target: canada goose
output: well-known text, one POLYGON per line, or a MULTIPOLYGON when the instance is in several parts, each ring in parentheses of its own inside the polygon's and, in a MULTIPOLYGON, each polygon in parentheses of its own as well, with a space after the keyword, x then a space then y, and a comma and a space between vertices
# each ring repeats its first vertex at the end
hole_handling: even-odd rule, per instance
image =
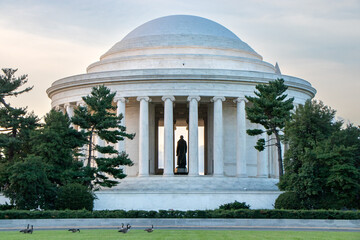
POLYGON ((121 232, 125 234, 126 233, 130 230, 131 227, 130 224, 126 224, 128 225, 125 227, 121 227, 123 228, 118 231, 119 232, 121 232))
POLYGON ((129 223, 127 224, 128 232, 130 231, 131 225, 129 223))
POLYGON ((33 225, 31 225, 31 229, 28 229, 26 233, 28 233, 32 234, 33 232, 33 225))
POLYGON ((70 231, 73 233, 80 232, 80 229, 77 229, 74 228, 67 230, 70 231))
POLYGON ((29 225, 28 223, 27 228, 20 230, 20 232, 27 233, 27 232, 29 229, 29 225))
POLYGON ((147 231, 149 233, 153 232, 153 224, 151 228, 148 228, 143 231, 147 231))

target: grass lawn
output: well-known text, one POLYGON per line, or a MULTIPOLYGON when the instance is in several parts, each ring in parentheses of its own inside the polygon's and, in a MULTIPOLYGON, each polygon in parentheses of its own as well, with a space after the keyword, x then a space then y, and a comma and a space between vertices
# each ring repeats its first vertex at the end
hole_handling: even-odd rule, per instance
POLYGON ((0 232, 0 239, 13 240, 19 240, 24 239, 29 240, 33 239, 40 240, 75 239, 92 240, 133 239, 149 239, 154 240, 158 239, 171 240, 175 239, 178 240, 202 240, 200 239, 209 240, 224 240, 249 239, 253 240, 272 239, 276 240, 291 239, 318 239, 331 240, 335 239, 344 240, 360 240, 360 232, 322 232, 314 231, 310 232, 302 231, 249 231, 227 230, 156 230, 152 233, 148 233, 142 230, 132 230, 128 233, 125 234, 116 232, 118 230, 83 230, 79 233, 72 233, 65 230, 59 230, 37 231, 35 230, 33 234, 24 234, 17 231, 6 231, 0 232))

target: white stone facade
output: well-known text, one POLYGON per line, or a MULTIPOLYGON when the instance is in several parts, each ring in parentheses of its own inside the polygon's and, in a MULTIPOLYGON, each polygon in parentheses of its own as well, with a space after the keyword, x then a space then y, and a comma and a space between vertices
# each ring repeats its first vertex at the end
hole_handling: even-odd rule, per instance
POLYGON ((116 44, 95 63, 88 66, 88 73, 64 78, 54 82, 47 92, 52 101, 52 107, 64 109, 70 116, 82 96, 89 95, 93 86, 104 84, 117 94, 115 100, 118 107, 118 113, 123 113, 125 125, 129 133, 136 133, 136 139, 117 144, 119 150, 127 152, 135 165, 125 169, 128 176, 114 189, 104 189, 97 193, 99 199, 94 206, 98 209, 203 209, 214 208, 221 204, 234 201, 245 201, 255 208, 271 208, 279 192, 276 186, 278 175, 276 153, 276 149, 271 148, 259 153, 254 148, 257 138, 246 135, 246 129, 258 127, 247 120, 245 110, 246 103, 245 96, 254 96, 255 86, 281 77, 289 87, 287 94, 295 99, 295 104, 301 104, 315 95, 316 91, 307 81, 294 77, 277 74, 274 66, 263 61, 262 57, 225 27, 206 19, 192 16, 177 15, 160 18, 141 25, 116 44), (189 139, 188 144, 188 175, 175 175, 176 162, 174 151, 177 139, 174 139, 174 127, 186 127, 189 139), (160 138, 164 138, 164 167, 159 168, 160 138), (203 145, 202 158, 199 157, 199 136, 203 145), (159 136, 159 127, 163 127, 164 135, 159 136), (203 127, 204 133, 199 135, 199 127, 203 127))

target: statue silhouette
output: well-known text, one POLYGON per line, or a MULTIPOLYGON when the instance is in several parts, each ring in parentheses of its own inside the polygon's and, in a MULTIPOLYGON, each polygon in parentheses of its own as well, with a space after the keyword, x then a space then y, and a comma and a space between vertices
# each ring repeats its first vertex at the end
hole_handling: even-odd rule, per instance
POLYGON ((177 143, 176 155, 177 157, 177 168, 185 168, 186 166, 186 162, 187 144, 185 140, 184 140, 182 135, 181 134, 180 138, 177 143))

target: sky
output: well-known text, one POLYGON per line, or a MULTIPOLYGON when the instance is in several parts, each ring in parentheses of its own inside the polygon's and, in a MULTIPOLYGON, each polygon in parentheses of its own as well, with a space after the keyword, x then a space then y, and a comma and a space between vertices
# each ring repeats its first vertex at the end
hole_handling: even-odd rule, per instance
POLYGON ((28 109, 40 117, 50 110, 50 100, 47 96, 46 91, 54 81, 64 77, 86 73, 86 68, 136 27, 150 20, 167 15, 182 14, 194 15, 210 19, 221 24, 233 32, 243 41, 247 43, 267 61, 272 64, 278 63, 283 74, 298 77, 309 81, 317 91, 316 98, 337 111, 337 117, 347 123, 360 125, 360 0, 204 0, 153 0, 149 1, 141 0, 55 0, 51 1, 43 0, 0 0, 0 68, 18 68, 17 74, 28 74, 28 86, 34 86, 33 90, 9 101, 15 106, 28 106, 28 109))

